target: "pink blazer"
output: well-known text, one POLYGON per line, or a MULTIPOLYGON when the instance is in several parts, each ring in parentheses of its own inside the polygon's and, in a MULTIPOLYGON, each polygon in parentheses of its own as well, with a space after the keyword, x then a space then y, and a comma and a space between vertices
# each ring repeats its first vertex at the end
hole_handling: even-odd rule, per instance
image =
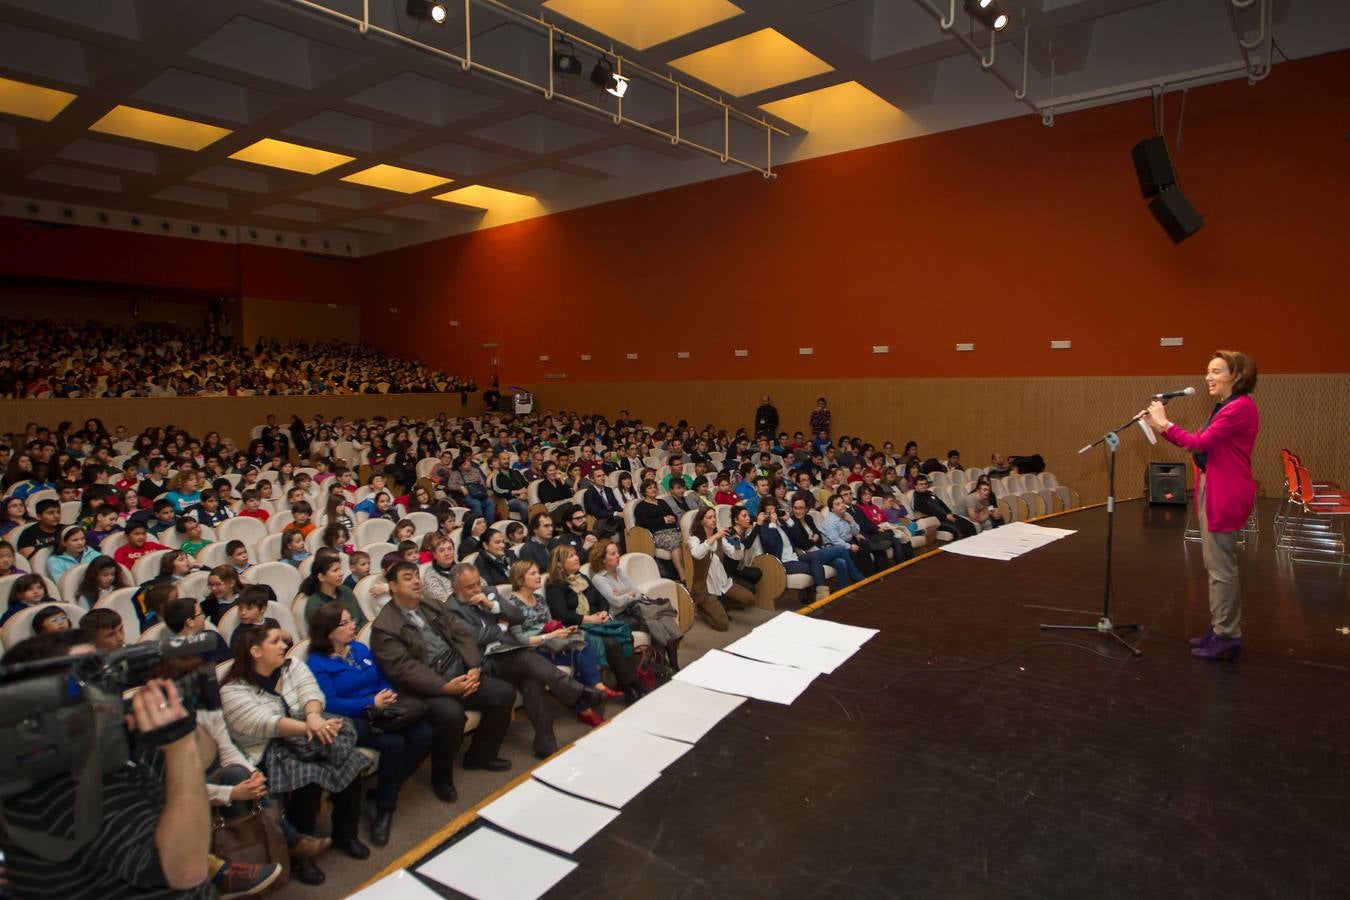
POLYGON ((1251 455, 1259 428, 1259 413, 1250 395, 1239 395, 1224 406, 1209 424, 1196 434, 1192 434, 1174 424, 1163 432, 1163 437, 1173 444, 1191 451, 1203 451, 1206 455, 1206 469, 1204 473, 1197 472, 1197 485, 1203 484, 1205 511, 1208 529, 1212 532, 1228 532, 1240 530, 1245 524, 1253 507, 1257 487, 1251 473, 1251 455))

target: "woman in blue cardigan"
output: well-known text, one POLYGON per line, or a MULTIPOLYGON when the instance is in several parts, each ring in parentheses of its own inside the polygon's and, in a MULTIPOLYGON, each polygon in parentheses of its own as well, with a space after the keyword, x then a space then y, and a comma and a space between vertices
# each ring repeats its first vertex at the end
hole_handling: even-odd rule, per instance
POLYGON ((357 745, 380 752, 376 789, 372 795, 374 812, 370 833, 371 842, 378 846, 387 845, 400 786, 416 771, 432 742, 432 725, 420 719, 422 705, 409 697, 401 701, 381 672, 366 645, 355 640, 356 628, 350 613, 338 602, 321 606, 312 616, 309 627, 310 647, 307 663, 325 697, 325 709, 353 719, 358 736, 357 745), (380 717, 389 718, 391 709, 419 719, 409 725, 391 724, 381 728, 380 717))

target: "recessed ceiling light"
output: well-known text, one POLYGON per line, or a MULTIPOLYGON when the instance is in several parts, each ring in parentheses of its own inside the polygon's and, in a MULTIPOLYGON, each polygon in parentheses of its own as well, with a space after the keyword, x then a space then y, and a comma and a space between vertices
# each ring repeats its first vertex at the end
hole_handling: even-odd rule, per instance
POLYGON ((75 94, 0 77, 0 113, 4 113, 44 121, 51 121, 76 98, 75 94))
POLYGON ((89 128, 93 131, 195 151, 206 147, 233 132, 229 129, 119 104, 89 128))
POLYGON ((415 193, 450 183, 452 179, 386 164, 380 164, 342 177, 343 181, 404 193, 415 193))
POLYGON ((354 157, 269 138, 265 138, 230 155, 232 159, 308 174, 317 174, 352 161, 354 157))
POLYGON ((832 71, 832 66, 771 27, 754 32, 671 61, 670 65, 722 91, 738 97, 832 71))
POLYGON ((529 207, 538 205, 538 199, 526 195, 481 185, 471 185, 452 191, 436 195, 432 199, 488 210, 499 211, 523 211, 529 207))
POLYGON ((638 50, 643 50, 742 14, 744 10, 727 0, 548 0, 542 6, 638 50))

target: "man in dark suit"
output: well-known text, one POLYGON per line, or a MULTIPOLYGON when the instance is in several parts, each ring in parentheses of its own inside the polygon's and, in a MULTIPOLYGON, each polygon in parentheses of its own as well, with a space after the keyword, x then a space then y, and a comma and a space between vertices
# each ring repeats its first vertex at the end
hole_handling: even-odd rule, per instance
POLYGON ((434 793, 443 802, 457 801, 457 791, 453 783, 453 765, 464 736, 467 709, 480 712, 481 720, 462 764, 465 769, 508 770, 512 764, 498 755, 510 721, 516 690, 506 681, 482 674, 482 655, 474 636, 462 619, 447 612, 439 604, 422 601, 422 581, 416 564, 399 561, 386 572, 391 597, 373 623, 371 650, 383 673, 398 691, 424 702, 433 732, 431 755, 431 780, 434 793))
POLYGON ((955 515, 946 503, 931 492, 930 483, 926 476, 921 475, 916 480, 912 503, 915 512, 921 516, 932 516, 940 521, 939 531, 946 531, 955 539, 972 536, 977 530, 973 523, 962 517, 955 515))
POLYGON ((624 525, 622 505, 611 488, 606 485, 606 477, 603 469, 596 468, 590 474, 590 484, 583 496, 583 507, 586 514, 594 518, 593 530, 597 537, 602 539, 609 538, 619 543, 621 553, 625 551, 623 540, 624 536, 624 525))
POLYGON ((769 395, 765 395, 756 411, 755 418, 754 432, 756 436, 766 434, 772 437, 777 434, 779 422, 779 414, 775 407, 771 404, 769 395))
POLYGON ((553 710, 547 698, 549 693, 566 708, 585 709, 603 703, 606 695, 580 683, 511 635, 507 627, 523 623, 525 613, 514 603, 502 603, 492 587, 484 585, 480 574, 473 565, 458 563, 449 572, 452 593, 444 605, 447 611, 467 626, 483 656, 482 670, 485 674, 508 682, 522 694, 524 712, 534 728, 533 752, 541 760, 556 751, 557 743, 553 729, 553 710))

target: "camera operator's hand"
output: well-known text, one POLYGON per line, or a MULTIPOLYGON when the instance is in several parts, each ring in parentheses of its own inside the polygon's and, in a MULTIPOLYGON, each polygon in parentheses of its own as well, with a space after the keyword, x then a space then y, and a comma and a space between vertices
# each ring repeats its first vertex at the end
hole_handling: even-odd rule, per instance
POLYGON ((254 771, 248 779, 233 786, 230 793, 230 801, 255 801, 263 799, 267 795, 266 782, 265 776, 259 771, 254 771))
MULTIPOLYGON (((143 737, 150 734, 190 716, 182 704, 176 687, 172 681, 163 679, 151 679, 132 698, 132 716, 134 727, 143 737)), ((192 728, 162 746, 167 747, 190 736, 192 728)))

